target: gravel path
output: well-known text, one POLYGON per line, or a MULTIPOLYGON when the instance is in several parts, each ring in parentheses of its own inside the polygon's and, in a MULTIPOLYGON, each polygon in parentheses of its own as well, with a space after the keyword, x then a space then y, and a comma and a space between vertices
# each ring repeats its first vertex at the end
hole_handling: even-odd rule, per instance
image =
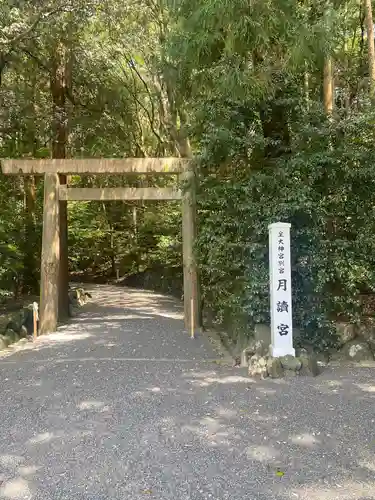
POLYGON ((318 500, 375 499, 375 371, 371 368, 332 368, 316 379, 302 378, 285 381, 251 381, 243 371, 212 363, 217 355, 205 338, 191 340, 182 328, 181 307, 172 299, 145 292, 100 286, 93 290, 93 300, 71 324, 60 329, 58 333, 38 340, 36 344, 0 359, 0 499, 77 500, 139 500, 143 499, 176 500, 280 500, 293 499, 318 500))

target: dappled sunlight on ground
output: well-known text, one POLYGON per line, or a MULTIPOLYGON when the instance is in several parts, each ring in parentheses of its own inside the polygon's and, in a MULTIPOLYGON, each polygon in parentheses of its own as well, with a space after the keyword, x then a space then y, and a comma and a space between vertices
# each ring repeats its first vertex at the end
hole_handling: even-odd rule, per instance
POLYGON ((345 480, 346 481, 341 481, 334 486, 329 487, 325 486, 303 487, 294 489, 295 498, 307 498, 311 500, 332 500, 333 498, 339 500, 374 500, 374 483, 367 485, 358 485, 355 481, 345 480))
POLYGON ((356 384, 356 385, 360 390, 371 393, 375 393, 375 384, 356 384))
POLYGON ((320 444, 320 440, 316 438, 317 437, 311 434, 306 433, 299 435, 295 436, 291 436, 291 441, 292 443, 297 445, 302 446, 312 447, 317 445, 320 444))
POLYGON ((374 368, 328 368, 317 378, 301 377, 289 380, 258 380, 247 378, 246 371, 211 362, 214 354, 203 337, 191 341, 184 330, 182 321, 174 317, 178 308, 171 299, 170 317, 164 315, 169 298, 159 299, 145 291, 137 299, 127 290, 106 288, 99 303, 100 287, 93 294, 93 302, 84 307, 78 317, 55 334, 41 338, 29 349, 17 351, 0 361, 0 499, 77 500, 140 500, 146 497, 161 500, 366 500, 375 498, 375 418, 374 368))
POLYGON ((260 445, 255 446, 251 446, 246 448, 245 452, 247 458, 261 462, 268 463, 272 462, 276 460, 280 457, 280 451, 270 446, 260 445))
POLYGON ((44 360, 47 352, 50 360, 52 356, 58 360, 71 359, 72 355, 81 360, 91 359, 92 355, 102 358, 112 357, 130 359, 163 359, 173 357, 177 353, 176 359, 193 359, 203 353, 216 357, 215 351, 207 348, 209 341, 202 335, 192 340, 184 328, 182 317, 182 304, 175 298, 152 293, 148 291, 131 289, 103 285, 86 287, 92 296, 84 307, 80 309, 79 314, 65 325, 59 326, 58 332, 40 337, 36 341, 14 346, 0 355, 0 359, 4 358, 11 359, 14 352, 22 356, 23 361, 28 359, 28 351, 40 352, 44 360), (147 344, 142 340, 144 330, 149 331, 147 344))
MULTIPOLYGON (((347 375, 341 385, 333 384, 332 393, 321 393, 321 387, 329 386, 332 380, 340 380, 341 374, 327 373, 321 378, 288 381, 282 385, 269 381, 258 382, 250 381, 246 389, 228 369, 174 369, 169 365, 160 365, 155 373, 146 366, 139 367, 137 375, 128 371, 126 366, 119 365, 109 372, 110 362, 100 361, 100 376, 86 371, 81 373, 79 387, 73 383, 80 374, 79 366, 74 364, 54 380, 54 392, 43 392, 43 420, 34 420, 31 426, 19 426, 21 416, 16 414, 12 425, 19 429, 11 443, 0 442, 2 451, 9 447, 9 451, 0 456, 1 474, 0 498, 9 499, 33 498, 39 485, 59 470, 57 482, 51 481, 48 491, 53 493, 53 483, 61 490, 68 487, 72 498, 78 498, 82 487, 87 500, 96 496, 96 487, 101 492, 109 480, 117 482, 119 494, 107 498, 143 498, 142 488, 152 490, 156 498, 209 499, 231 499, 253 498, 285 500, 295 498, 303 500, 317 499, 322 500, 371 498, 375 491, 373 443, 369 439, 373 429, 356 424, 351 433, 348 428, 357 418, 354 408, 365 417, 368 411, 374 413, 372 405, 364 404, 359 388, 356 400, 350 402, 346 397, 348 387, 357 383, 355 374, 347 375), (68 457, 73 457, 81 463, 79 474, 72 469, 68 457), (112 372, 117 378, 110 392, 106 383, 112 372), (186 471, 191 473, 189 484, 181 480, 186 471), (324 410, 330 405, 337 407, 335 415, 324 410), (208 379, 210 385, 197 385, 192 382, 208 379), (50 461, 51 454, 62 458, 54 465, 50 461), (117 382, 130 378, 127 389, 117 382), (206 495, 195 495, 202 484, 206 495), (255 491, 257 496, 244 496, 246 491, 255 491), (229 489, 234 492, 231 497, 222 494, 229 489), (89 483, 93 473, 97 481, 89 483), (348 489, 356 496, 346 496, 348 489), (26 448, 28 460, 22 453, 26 448)), ((41 390, 30 384, 28 393, 32 401, 41 390)), ((359 376, 361 385, 372 378, 372 371, 359 376)), ((41 373, 37 365, 29 375, 32 380, 41 373)), ((51 378, 53 366, 46 369, 49 375, 41 387, 51 378)), ((22 388, 12 392, 16 400, 22 388)))
POLYGON ((374 472, 374 478, 375 476, 375 457, 373 454, 372 456, 368 456, 367 459, 365 458, 360 459, 362 460, 358 460, 358 465, 361 467, 366 468, 369 470, 374 472))
POLYGON ((104 402, 98 401, 84 401, 77 405, 78 410, 96 410, 105 411, 108 409, 107 404, 106 406, 104 402))
MULTIPOLYGON (((46 341, 51 345, 55 343, 64 343, 72 341, 77 341, 89 338, 92 336, 88 333, 80 333, 76 332, 72 333, 67 329, 63 329, 58 332, 50 334, 44 338, 41 338, 40 341, 44 343, 46 341)), ((35 346, 38 348, 38 345, 35 346)))
POLYGON ((55 433, 47 432, 39 434, 38 435, 30 439, 29 442, 30 444, 34 444, 47 443, 51 441, 53 439, 57 437, 55 433))
MULTIPOLYGON (((116 314, 111 314, 111 321, 121 321, 133 319, 154 319, 154 316, 150 316, 137 314, 122 314, 124 315, 116 314)), ((99 313, 96 317, 91 314, 86 314, 82 313, 81 315, 76 318, 75 322, 79 324, 80 323, 84 323, 89 316, 92 324, 96 321, 99 327, 105 322, 99 313)))
POLYGON ((229 376, 221 377, 205 376, 200 379, 195 379, 190 382, 194 385, 197 385, 203 387, 218 383, 221 384, 243 383, 247 384, 251 383, 255 383, 255 381, 250 380, 248 377, 232 375, 227 375, 229 376))
POLYGON ((25 499, 33 498, 26 479, 22 477, 18 477, 11 480, 6 483, 2 489, 2 494, 3 498, 19 500, 21 498, 27 498, 25 499))
POLYGON ((173 297, 160 294, 150 291, 131 288, 117 287, 110 285, 91 285, 86 287, 92 295, 92 301, 99 303, 102 307, 123 308, 130 310, 135 309, 138 314, 150 314, 167 318, 171 318, 183 320, 183 307, 182 303, 173 297))
POLYGON ((24 351, 37 351, 42 349, 49 348, 72 342, 89 339, 93 334, 86 332, 80 332, 76 331, 76 328, 70 328, 66 326, 63 326, 56 332, 43 336, 41 336, 36 339, 30 339, 30 341, 26 343, 18 343, 14 344, 8 349, 0 352, 0 360, 8 357, 15 353, 18 353, 24 351))

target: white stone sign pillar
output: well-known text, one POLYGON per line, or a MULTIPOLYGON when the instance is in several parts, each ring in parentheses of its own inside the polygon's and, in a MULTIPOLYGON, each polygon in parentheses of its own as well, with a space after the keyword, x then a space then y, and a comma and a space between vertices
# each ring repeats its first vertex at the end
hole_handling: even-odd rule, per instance
POLYGON ((290 230, 291 224, 287 223, 278 222, 269 225, 269 252, 270 274, 270 291, 271 325, 271 337, 270 354, 274 357, 279 357, 287 355, 295 356, 295 351, 293 347, 292 310, 291 275, 290 250, 290 230))

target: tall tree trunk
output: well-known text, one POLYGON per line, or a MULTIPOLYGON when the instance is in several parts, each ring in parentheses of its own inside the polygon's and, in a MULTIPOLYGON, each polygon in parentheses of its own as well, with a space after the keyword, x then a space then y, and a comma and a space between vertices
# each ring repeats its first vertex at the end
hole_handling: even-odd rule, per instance
MULTIPOLYGON (((24 231, 23 268, 23 291, 27 293, 37 294, 39 291, 39 282, 37 269, 38 267, 38 260, 37 253, 40 248, 36 236, 36 217, 35 213, 36 201, 36 186, 37 184, 36 177, 32 175, 23 176, 24 206, 24 231)), ((37 157, 38 143, 37 131, 33 125, 29 124, 25 133, 25 140, 29 149, 31 149, 31 153, 33 158, 37 157)), ((33 116, 37 115, 35 90, 38 82, 38 77, 35 72, 32 78, 32 84, 31 104, 33 112, 33 116)))
MULTIPOLYGON (((348 44, 348 37, 346 32, 344 30, 344 71, 345 79, 344 77, 345 84, 343 87, 344 96, 341 105, 344 109, 346 114, 348 115, 350 111, 350 76, 349 78, 350 72, 350 66, 348 44)), ((345 15, 344 19, 345 25, 347 25, 348 19, 348 1, 346 0, 345 3, 345 10, 344 8, 345 15)))
POLYGON ((369 75, 370 83, 370 90, 371 98, 375 98, 375 56, 374 33, 374 28, 372 10, 372 0, 364 0, 364 4, 366 23, 367 34, 368 56, 369 75))
MULTIPOLYGON (((333 68, 332 57, 326 53, 324 60, 323 73, 323 100, 324 110, 329 120, 332 116, 334 104, 334 95, 333 68)), ((327 197, 331 190, 329 182, 327 169, 324 169, 321 181, 321 194, 322 198, 327 197)), ((335 217, 327 217, 326 222, 326 233, 325 237, 329 240, 334 239, 335 217)), ((333 147, 332 140, 330 136, 328 146, 331 151, 333 147)), ((331 284, 327 283, 327 288, 331 290, 331 284)))
MULTIPOLYGON (((192 243, 196 237, 196 210, 195 187, 195 176, 194 167, 187 170, 182 177, 188 186, 182 202, 182 231, 184 260, 183 264, 184 282, 184 311, 186 327, 201 327, 201 305, 199 279, 194 250, 192 243), (191 310, 191 300, 193 304, 193 310, 191 310)), ((164 69, 160 83, 159 91, 160 119, 163 127, 169 137, 169 143, 174 154, 184 158, 192 158, 192 152, 187 130, 187 116, 184 110, 184 105, 176 91, 172 67, 165 58, 162 62, 164 69)), ((158 4, 158 14, 159 42, 160 48, 164 49, 168 31, 168 14, 163 1, 158 4)))
MULTIPOLYGON (((67 49, 65 45, 59 42, 56 46, 51 58, 51 64, 50 87, 52 98, 53 107, 52 126, 52 158, 58 159, 62 159, 66 158, 66 150, 68 135, 68 125, 66 103, 66 90, 69 83, 67 80, 68 73, 67 68, 67 49)), ((67 215, 67 201, 60 201, 59 213, 60 223, 60 261, 59 284, 59 318, 64 320, 69 314, 69 307, 68 290, 69 286, 68 265, 68 238, 67 215)), ((60 183, 66 184, 67 180, 67 175, 60 175, 60 183)))
POLYGON ((306 109, 306 111, 309 111, 310 107, 310 75, 308 71, 308 67, 306 62, 305 61, 304 81, 304 94, 306 109))
POLYGON ((324 60, 323 77, 323 99, 324 109, 327 115, 331 115, 333 111, 334 101, 334 93, 333 70, 333 65, 331 56, 326 55, 324 60))
POLYGON ((109 256, 111 264, 111 277, 117 277, 117 265, 116 259, 117 255, 116 255, 114 227, 112 222, 112 218, 110 213, 108 213, 106 205, 104 201, 102 203, 102 209, 107 222, 109 233, 109 256))
MULTIPOLYGON (((137 206, 133 204, 133 224, 134 236, 135 246, 138 250, 139 241, 138 240, 138 225, 137 206)), ((138 274, 140 270, 140 257, 139 252, 137 252, 136 257, 136 268, 138 274)))
POLYGON ((7 62, 8 62, 5 53, 0 53, 0 86, 1 88, 2 81, 2 77, 4 72, 6 68, 7 62))
MULTIPOLYGON (((259 107, 259 115, 262 127, 263 134, 265 141, 263 164, 265 166, 273 166, 274 160, 285 154, 290 153, 290 147, 291 141, 286 107, 281 101, 284 89, 280 87, 276 89, 274 96, 264 100, 259 107)), ((264 55, 255 48, 252 55, 254 67, 256 71, 261 69, 264 62, 264 55)))

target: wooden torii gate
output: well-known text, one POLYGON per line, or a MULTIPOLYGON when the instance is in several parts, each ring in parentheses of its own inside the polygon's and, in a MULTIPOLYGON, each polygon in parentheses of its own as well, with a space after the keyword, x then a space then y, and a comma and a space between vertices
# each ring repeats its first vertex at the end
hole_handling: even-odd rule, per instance
POLYGON ((68 271, 67 267, 68 251, 65 232, 67 227, 66 201, 115 200, 182 200, 182 229, 183 251, 184 303, 185 326, 190 330, 200 326, 200 321, 197 270, 193 250, 196 231, 195 219, 196 215, 195 193, 193 187, 194 174, 191 160, 179 158, 125 158, 123 159, 84 159, 2 160, 2 173, 10 175, 44 175, 44 199, 40 294, 40 333, 43 334, 56 331, 59 313, 64 306, 60 305, 68 302, 68 271), (177 174, 187 187, 182 191, 172 187, 157 188, 153 187, 141 188, 124 187, 104 188, 70 188, 67 183, 68 175, 80 175, 105 174, 169 174, 177 174))

